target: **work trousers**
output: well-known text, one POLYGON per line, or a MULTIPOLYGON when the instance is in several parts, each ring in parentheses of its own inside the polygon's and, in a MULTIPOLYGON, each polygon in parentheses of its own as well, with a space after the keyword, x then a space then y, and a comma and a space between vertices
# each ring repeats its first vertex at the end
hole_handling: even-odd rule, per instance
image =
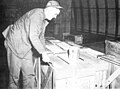
POLYGON ((7 51, 7 56, 9 71, 10 71, 9 78, 9 85, 8 89, 19 89, 19 84, 18 84, 20 73, 20 71, 22 71, 23 79, 22 78, 23 82, 23 88, 21 89, 34 89, 35 76, 34 72, 33 63, 32 51, 29 51, 26 56, 26 57, 22 59, 16 56, 6 44, 5 42, 5 46, 7 51))

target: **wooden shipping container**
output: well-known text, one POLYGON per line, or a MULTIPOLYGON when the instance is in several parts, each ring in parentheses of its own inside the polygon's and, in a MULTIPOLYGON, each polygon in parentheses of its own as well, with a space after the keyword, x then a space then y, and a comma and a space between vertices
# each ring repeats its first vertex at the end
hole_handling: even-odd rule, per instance
MULTIPOLYGON (((59 57, 55 54, 51 54, 49 55, 51 60, 51 63, 54 65, 51 67, 53 71, 51 71, 53 75, 52 76, 48 76, 50 78, 46 78, 48 79, 45 85, 47 85, 42 89, 95 89, 95 88, 97 89, 102 88, 100 89, 105 89, 105 84, 107 76, 107 72, 109 65, 109 63, 105 61, 101 60, 96 57, 89 56, 85 56, 86 54, 84 56, 84 52, 81 51, 82 53, 83 54, 79 53, 83 56, 79 56, 83 59, 76 59, 76 60, 74 59, 72 60, 75 60, 75 63, 71 63, 73 64, 64 61, 63 59, 59 57), (51 82, 52 80, 52 84, 51 82)), ((47 74, 47 70, 48 72, 49 67, 45 67, 48 68, 44 70, 46 70, 46 72, 43 72, 47 74)), ((40 76, 39 73, 38 75, 40 76)), ((39 69, 41 69, 40 67, 39 69)))

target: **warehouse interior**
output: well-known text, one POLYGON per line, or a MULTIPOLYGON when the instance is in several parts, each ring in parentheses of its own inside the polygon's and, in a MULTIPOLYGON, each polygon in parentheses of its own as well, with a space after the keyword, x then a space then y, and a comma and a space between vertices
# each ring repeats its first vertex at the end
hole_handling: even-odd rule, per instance
MULTIPOLYGON (((82 45, 88 47, 89 47, 95 50, 105 53, 105 40, 118 41, 120 40, 120 0, 66 0, 68 1, 62 0, 57 0, 63 8, 61 11, 60 15, 54 20, 52 20, 50 24, 47 26, 45 36, 48 37, 53 37, 62 41, 64 41, 63 37, 63 33, 69 34, 69 36, 67 39, 74 41, 73 36, 83 35, 83 40, 82 45)), ((34 8, 44 8, 46 4, 49 0, 0 0, 0 46, 0 89, 7 89, 8 83, 8 74, 9 72, 7 62, 6 50, 4 46, 4 38, 2 34, 2 33, 7 27, 8 26, 12 24, 16 21, 23 15, 30 10, 34 8)), ((89 88, 84 88, 87 89, 89 88)))

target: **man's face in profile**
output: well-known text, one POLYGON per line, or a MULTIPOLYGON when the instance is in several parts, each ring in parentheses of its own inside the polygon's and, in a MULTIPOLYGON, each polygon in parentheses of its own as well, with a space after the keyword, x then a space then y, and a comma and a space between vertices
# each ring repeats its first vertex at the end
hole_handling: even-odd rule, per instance
POLYGON ((47 19, 50 20, 51 20, 57 17, 58 14, 59 16, 60 10, 60 9, 52 7, 48 7, 47 19))

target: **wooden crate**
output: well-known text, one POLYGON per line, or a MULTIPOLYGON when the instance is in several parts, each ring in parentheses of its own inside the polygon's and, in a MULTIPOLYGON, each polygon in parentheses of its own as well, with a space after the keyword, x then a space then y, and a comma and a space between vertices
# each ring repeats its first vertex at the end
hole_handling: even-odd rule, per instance
POLYGON ((105 84, 107 72, 108 67, 108 63, 104 61, 98 59, 95 61, 91 60, 91 63, 89 61, 89 63, 85 61, 78 59, 78 61, 76 65, 72 65, 65 62, 59 58, 54 56, 51 56, 51 62, 53 63, 54 67, 55 78, 55 82, 56 86, 55 84, 56 89, 92 89, 96 88, 96 89, 98 88, 105 89, 105 84), (93 63, 94 61, 94 64, 91 64, 93 63))
POLYGON ((108 55, 113 56, 108 60, 112 63, 111 64, 109 68, 109 74, 110 78, 109 79, 108 83, 111 85, 109 85, 110 87, 110 89, 119 89, 120 87, 120 82, 119 84, 120 78, 120 74, 119 76, 120 72, 119 69, 120 71, 120 42, 110 41, 111 40, 106 40, 105 42, 106 46, 105 50, 106 48, 106 55, 108 55), (112 77, 110 76, 114 76, 115 77, 112 77), (109 82, 110 80, 110 83, 109 82))
MULTIPOLYGON (((55 75, 50 77, 54 78, 49 80, 48 81, 45 88, 41 88, 44 89, 105 89, 105 85, 107 76, 108 66, 109 68, 109 63, 105 61, 101 60, 94 56, 95 57, 88 55, 90 56, 86 56, 86 53, 82 52, 81 54, 80 52, 80 58, 83 58, 81 59, 76 59, 75 63, 69 64, 71 63, 66 62, 57 56, 57 54, 50 54, 49 56, 51 60, 50 60, 53 65, 53 67, 51 67, 53 71, 53 75, 55 75), (51 82, 52 81, 51 87, 49 84, 51 83, 51 82)), ((48 71, 48 67, 47 69, 44 70, 48 71)), ((45 72, 46 74, 47 76, 47 72, 45 72)), ((40 68, 39 68, 40 70, 42 69, 40 68)), ((39 74, 38 74, 39 76, 41 75, 39 74)), ((73 60, 75 60, 74 58, 73 60)), ((39 84, 41 83, 37 83, 39 84)), ((41 85, 37 85, 39 86, 41 85)))

